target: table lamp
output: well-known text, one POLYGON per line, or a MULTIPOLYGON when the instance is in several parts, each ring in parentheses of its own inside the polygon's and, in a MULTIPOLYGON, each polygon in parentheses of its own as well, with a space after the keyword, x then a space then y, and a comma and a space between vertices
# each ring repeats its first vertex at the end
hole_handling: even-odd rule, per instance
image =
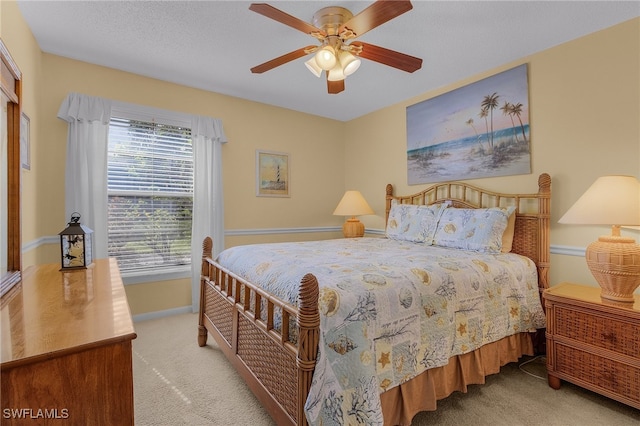
POLYGON ((349 216, 351 217, 343 224, 343 233, 346 238, 360 237, 364 236, 364 225, 354 216, 361 215, 368 215, 375 214, 359 191, 353 190, 347 190, 332 215, 349 216))
POLYGON ((602 289, 600 297, 615 302, 634 303, 634 290, 640 285, 640 247, 633 238, 620 236, 620 226, 632 226, 640 224, 640 182, 634 176, 601 176, 591 186, 561 218, 558 223, 600 225, 612 225, 612 235, 602 236, 588 246, 586 252, 587 265, 602 289))

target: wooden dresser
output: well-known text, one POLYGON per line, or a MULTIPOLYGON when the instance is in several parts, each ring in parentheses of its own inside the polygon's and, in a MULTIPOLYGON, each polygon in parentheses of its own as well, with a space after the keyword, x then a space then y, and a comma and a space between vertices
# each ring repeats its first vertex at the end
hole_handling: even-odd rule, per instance
POLYGON ((132 341, 136 336, 120 273, 115 259, 98 259, 88 269, 61 272, 59 263, 31 267, 24 271, 22 283, 1 299, 1 425, 134 425, 132 358, 132 341))
POLYGON ((600 288, 567 283, 563 283, 545 290, 544 295, 547 319, 547 364, 549 385, 556 390, 560 388, 562 379, 591 390, 636 408, 640 408, 640 296, 636 296, 635 304, 618 306, 602 300, 600 296, 600 288))

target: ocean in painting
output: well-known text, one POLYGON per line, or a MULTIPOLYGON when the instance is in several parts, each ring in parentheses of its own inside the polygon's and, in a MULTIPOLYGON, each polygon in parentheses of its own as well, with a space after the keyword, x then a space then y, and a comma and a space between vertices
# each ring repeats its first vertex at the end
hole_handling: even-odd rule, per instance
POLYGON ((530 164, 529 127, 528 123, 524 128, 524 138, 522 127, 518 126, 494 131, 492 146, 489 133, 484 133, 408 151, 407 150, 408 184, 417 184, 466 179, 471 179, 531 173, 531 168, 530 164))

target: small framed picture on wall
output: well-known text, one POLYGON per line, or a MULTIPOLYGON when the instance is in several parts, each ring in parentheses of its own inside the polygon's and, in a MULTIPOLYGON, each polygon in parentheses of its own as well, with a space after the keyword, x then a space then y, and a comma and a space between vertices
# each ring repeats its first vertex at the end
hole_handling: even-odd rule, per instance
POLYGON ((289 153, 258 150, 256 152, 256 195, 266 197, 290 197, 290 170, 291 172, 289 153))

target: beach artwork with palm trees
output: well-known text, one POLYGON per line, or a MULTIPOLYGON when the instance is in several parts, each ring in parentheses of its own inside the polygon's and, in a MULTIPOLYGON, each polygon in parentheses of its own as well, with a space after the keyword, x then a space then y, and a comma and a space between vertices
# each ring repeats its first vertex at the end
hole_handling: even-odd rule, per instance
POLYGON ((407 150, 408 184, 417 184, 522 174, 531 173, 530 156, 530 140, 527 63, 444 94, 407 107, 407 150))

